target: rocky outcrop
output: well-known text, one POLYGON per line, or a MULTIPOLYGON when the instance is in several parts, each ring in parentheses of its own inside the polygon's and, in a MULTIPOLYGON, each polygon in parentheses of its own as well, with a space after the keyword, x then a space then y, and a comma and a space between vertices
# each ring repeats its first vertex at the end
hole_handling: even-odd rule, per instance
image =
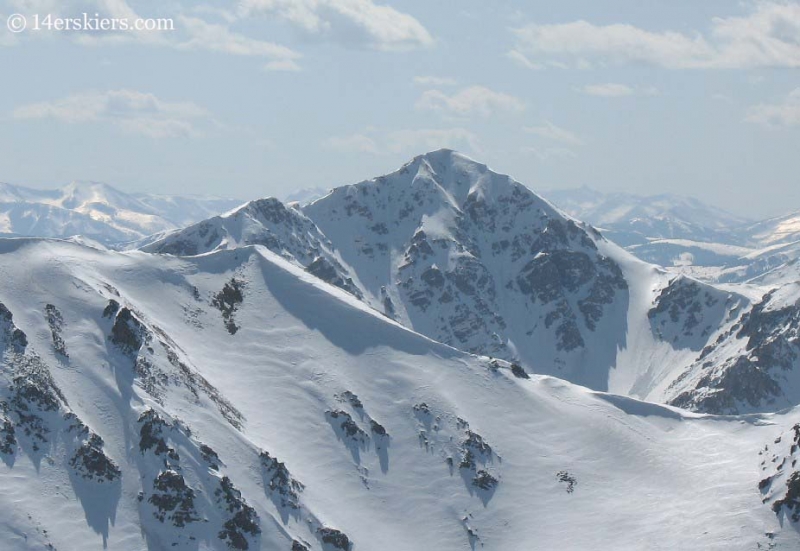
POLYGON ((750 309, 740 314, 735 323, 714 341, 703 349, 697 361, 689 370, 686 377, 673 383, 674 388, 685 388, 670 401, 673 405, 713 413, 737 413, 791 405, 784 395, 784 387, 787 381, 794 377, 800 367, 800 303, 788 301, 776 291, 772 291, 750 309))

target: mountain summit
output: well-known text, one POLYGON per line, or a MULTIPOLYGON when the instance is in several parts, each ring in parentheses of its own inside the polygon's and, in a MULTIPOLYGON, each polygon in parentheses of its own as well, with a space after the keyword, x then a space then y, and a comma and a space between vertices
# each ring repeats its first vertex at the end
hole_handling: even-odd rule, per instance
MULTIPOLYGON (((800 402, 797 286, 790 272, 753 286, 714 287, 636 260, 588 225, 572 219, 513 179, 452 151, 441 150, 417 157, 393 173, 335 190, 303 208, 263 198, 154 240, 142 250, 120 252, 41 238, 0 239, 0 354, 0 539, 5 549, 134 549, 335 551, 433 549, 641 549, 642 545, 729 550, 733 536, 742 549, 797 548, 800 517, 800 409, 767 413, 800 402), (703 415, 652 402, 666 402, 710 413, 761 412, 739 417, 703 415)), ((76 206, 100 203, 97 188, 72 193, 76 206)))

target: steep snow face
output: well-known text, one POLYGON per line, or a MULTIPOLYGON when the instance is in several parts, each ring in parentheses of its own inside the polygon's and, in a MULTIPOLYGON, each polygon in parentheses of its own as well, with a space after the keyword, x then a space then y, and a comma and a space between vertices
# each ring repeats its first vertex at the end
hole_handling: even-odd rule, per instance
POLYGON ((773 454, 792 454, 787 436, 800 418, 799 412, 734 418, 703 416, 577 387, 554 378, 530 375, 506 362, 471 356, 413 333, 259 245, 183 258, 103 251, 65 242, 0 239, 2 370, 0 376, 0 540, 9 551, 49 547, 65 551, 104 549, 307 549, 312 551, 514 549, 717 549, 796 548, 800 543, 782 478, 775 478, 766 504, 759 492, 761 450, 783 433, 786 446, 773 454))
POLYGON ((37 190, 0 183, 0 234, 13 235, 63 238, 78 235, 109 245, 138 240, 152 234, 173 229, 227 210, 239 203, 232 200, 196 197, 191 198, 150 196, 146 195, 135 196, 127 194, 105 184, 93 182, 74 182, 58 190, 37 190))
POLYGON ((186 256, 204 254, 213 251, 259 244, 305 268, 311 273, 326 281, 342 288, 359 297, 363 296, 361 291, 339 259, 331 243, 306 216, 296 209, 288 207, 275 198, 268 198, 250 202, 228 213, 204 221, 165 236, 143 247, 145 252, 186 256))
POLYGON ((430 337, 464 350, 520 362, 540 372, 555 373, 598 389, 607 389, 607 369, 624 339, 629 287, 617 262, 600 252, 596 243, 603 240, 595 230, 570 219, 517 182, 453 151, 441 150, 417 157, 394 173, 354 185, 342 187, 302 209, 336 246, 364 287, 370 303, 390 317, 430 337), (585 369, 586 354, 592 354, 599 367, 585 369))

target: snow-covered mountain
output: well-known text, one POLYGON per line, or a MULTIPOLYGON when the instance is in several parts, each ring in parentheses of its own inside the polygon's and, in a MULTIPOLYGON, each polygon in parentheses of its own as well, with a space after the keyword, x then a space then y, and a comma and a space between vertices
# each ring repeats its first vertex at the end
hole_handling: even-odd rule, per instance
POLYGON ((600 365, 608 364, 623 336, 617 330, 624 326, 629 287, 617 262, 606 252, 607 242, 593 229, 569 218, 510 177, 492 171, 484 165, 447 149, 417 157, 392 174, 338 189, 302 209, 337 248, 342 258, 361 282, 367 301, 390 317, 434 339, 468 351, 520 362, 539 372, 555 372, 566 378, 605 390, 602 369, 585 370, 584 354, 593 349, 600 365))
POLYGON ((733 243, 737 240, 735 229, 751 221, 692 198, 669 194, 646 196, 624 193, 602 193, 587 187, 574 189, 541 191, 542 195, 572 216, 603 229, 612 240, 624 246, 646 243, 654 239, 675 239, 691 241, 723 243, 733 243))
POLYGON ((0 266, 5 278, 0 294, 0 344, 4 358, 0 382, 0 539, 7 550, 225 549, 313 551, 515 549, 792 549, 798 546, 797 429, 800 410, 741 417, 705 416, 578 387, 551 377, 531 375, 509 363, 464 353, 416 334, 259 244, 184 257, 98 250, 67 241, 0 239, 0 266))
POLYGON ((345 290, 388 317, 417 332, 461 350, 517 363, 518 369, 556 376, 592 388, 659 402, 675 402, 701 411, 734 412, 775 410, 800 401, 800 391, 790 381, 800 366, 790 357, 785 370, 774 370, 755 360, 743 368, 738 360, 748 355, 739 327, 778 283, 718 288, 644 263, 604 238, 597 230, 566 215, 516 181, 453 151, 441 150, 419 156, 391 174, 335 190, 303 208, 287 207, 274 199, 260 200, 170 235, 143 248, 146 252, 190 256, 251 245, 262 245, 302 269, 345 290), (704 377, 689 374, 707 371, 706 349, 724 342, 738 343, 720 348, 712 366, 721 374, 713 385, 704 377), (747 385, 752 378, 770 378, 773 392, 755 392, 747 385), (686 398, 711 393, 721 396, 713 401, 686 398))
POLYGON ((240 201, 217 198, 145 195, 132 195, 121 192, 106 184, 94 182, 74 182, 57 190, 40 190, 0 183, 0 236, 27 236, 64 238, 79 235, 106 245, 114 245, 142 239, 152 234, 173 230, 236 206, 240 201))
POLYGON ((332 245, 313 223, 297 209, 286 206, 275 198, 269 198, 250 202, 235 210, 198 223, 176 232, 170 233, 141 248, 147 252, 187 256, 202 254, 217 250, 231 249, 248 245, 262 245, 327 282, 340 287, 360 298, 364 296, 359 287, 353 280, 350 272, 342 264, 332 245))
POLYGON ((765 246, 771 246, 781 244, 796 243, 800 242, 800 212, 794 212, 789 214, 761 221, 747 226, 744 230, 750 241, 765 246))
POLYGON ((644 261, 671 268, 673 272, 687 275, 709 282, 747 282, 800 257, 800 215, 796 213, 757 222, 750 221, 694 199, 672 195, 640 196, 622 193, 606 194, 584 187, 575 189, 545 191, 543 195, 573 216, 601 228, 604 235, 644 261))

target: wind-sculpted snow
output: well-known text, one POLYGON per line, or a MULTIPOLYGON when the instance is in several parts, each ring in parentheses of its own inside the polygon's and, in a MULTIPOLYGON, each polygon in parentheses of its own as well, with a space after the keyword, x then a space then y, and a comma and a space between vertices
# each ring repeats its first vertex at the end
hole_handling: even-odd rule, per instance
POLYGON ((60 550, 139 549, 336 551, 430 549, 640 549, 644 547, 731 549, 731 536, 745 550, 772 542, 792 548, 800 543, 796 530, 785 528, 758 491, 757 451, 800 420, 796 412, 735 420, 702 416, 590 391, 553 378, 530 374, 521 364, 469 355, 414 333, 259 245, 184 258, 97 250, 72 243, 22 240, 1 244, 0 266, 6 277, 0 300, 6 308, 0 420, 0 540, 9 551, 52 547, 60 550), (231 334, 212 299, 235 278, 244 290, 233 314, 238 330, 231 334), (57 327, 68 357, 55 349, 52 328, 57 327), (25 348, 14 347, 24 333, 25 348))

